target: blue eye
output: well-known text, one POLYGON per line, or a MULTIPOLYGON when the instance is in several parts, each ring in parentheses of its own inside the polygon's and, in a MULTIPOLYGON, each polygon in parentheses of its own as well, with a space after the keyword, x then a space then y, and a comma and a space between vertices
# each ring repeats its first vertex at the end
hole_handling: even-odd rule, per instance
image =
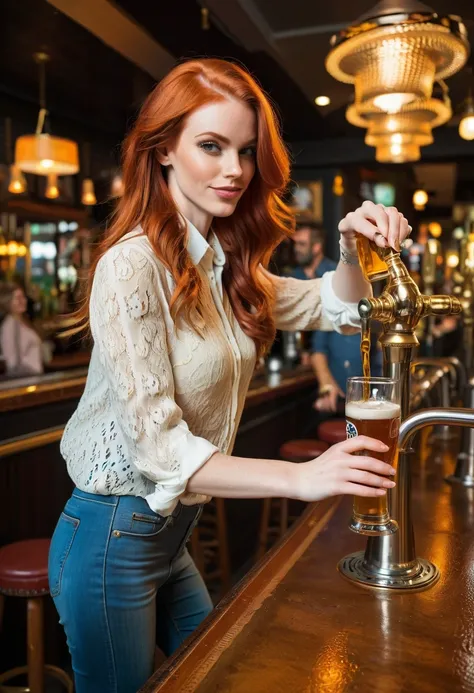
POLYGON ((255 157, 256 155, 256 147, 254 146, 249 146, 242 150, 241 151, 242 155, 246 156, 255 157))
POLYGON ((205 141, 207 142, 201 142, 198 146, 208 153, 218 153, 221 149, 219 145, 215 142, 209 141, 205 141))

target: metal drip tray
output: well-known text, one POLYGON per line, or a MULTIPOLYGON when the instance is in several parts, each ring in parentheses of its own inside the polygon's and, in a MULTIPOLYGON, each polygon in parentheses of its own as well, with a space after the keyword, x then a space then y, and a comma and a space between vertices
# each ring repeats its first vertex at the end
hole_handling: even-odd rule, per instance
POLYGON ((439 570, 431 563, 424 559, 418 559, 414 569, 412 568, 408 571, 402 572, 389 576, 379 572, 371 571, 369 566, 364 563, 364 552, 356 552, 345 557, 338 563, 338 569, 342 576, 351 581, 366 587, 373 588, 397 590, 416 590, 425 589, 432 586, 439 578, 439 570))

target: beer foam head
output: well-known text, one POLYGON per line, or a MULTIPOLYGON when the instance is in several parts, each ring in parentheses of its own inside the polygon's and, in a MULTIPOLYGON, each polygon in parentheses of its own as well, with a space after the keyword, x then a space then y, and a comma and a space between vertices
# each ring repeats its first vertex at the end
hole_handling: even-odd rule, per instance
POLYGON ((400 405, 384 400, 370 399, 363 401, 354 401, 346 403, 345 410, 346 416, 352 419, 367 420, 379 420, 395 418, 400 416, 400 405))

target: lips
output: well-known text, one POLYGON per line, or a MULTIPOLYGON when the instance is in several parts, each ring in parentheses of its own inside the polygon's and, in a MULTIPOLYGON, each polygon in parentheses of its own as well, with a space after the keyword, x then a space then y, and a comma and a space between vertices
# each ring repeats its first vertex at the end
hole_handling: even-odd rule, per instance
POLYGON ((229 186, 217 188, 211 186, 217 195, 222 199, 233 199, 238 196, 241 192, 243 188, 240 188, 229 186))

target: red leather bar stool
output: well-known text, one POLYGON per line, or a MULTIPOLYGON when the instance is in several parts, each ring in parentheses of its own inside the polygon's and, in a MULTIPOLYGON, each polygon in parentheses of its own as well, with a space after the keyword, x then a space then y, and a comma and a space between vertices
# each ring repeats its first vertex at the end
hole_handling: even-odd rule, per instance
POLYGON ((45 674, 60 681, 69 693, 73 693, 73 683, 69 676, 60 668, 44 664, 44 598, 49 595, 48 574, 48 556, 50 539, 35 539, 8 544, 0 549, 0 631, 1 629, 5 596, 26 599, 27 611, 27 666, 17 667, 0 675, 0 692, 10 693, 16 692, 45 693, 45 674), (11 679, 27 674, 28 687, 5 686, 11 679))
MULTIPOLYGON (((262 513, 260 525, 258 545, 256 557, 258 561, 265 553, 271 537, 279 538, 283 536, 292 520, 295 518, 289 518, 288 503, 288 498, 265 498, 263 501, 262 513)), ((282 460, 298 463, 306 462, 316 458, 328 449, 329 445, 325 442, 321 440, 311 439, 296 439, 285 442, 280 448, 279 455, 282 460)))
POLYGON ((346 423, 345 419, 331 419, 333 420, 328 420, 320 424, 317 429, 317 434, 319 439, 331 445, 341 442, 346 440, 346 423))

